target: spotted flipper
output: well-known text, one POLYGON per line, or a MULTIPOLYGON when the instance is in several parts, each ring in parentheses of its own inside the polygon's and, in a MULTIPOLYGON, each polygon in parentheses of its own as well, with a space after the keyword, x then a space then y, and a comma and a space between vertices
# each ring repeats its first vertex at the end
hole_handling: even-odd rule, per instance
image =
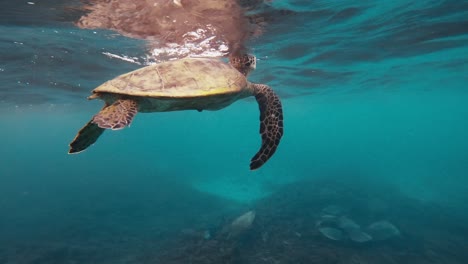
POLYGON ((68 153, 71 154, 78 153, 83 151, 90 146, 96 142, 100 135, 104 132, 105 128, 101 128, 96 124, 94 124, 91 119, 81 130, 80 130, 72 142, 69 144, 70 148, 68 153))
POLYGON ((280 142, 280 140, 283 134, 283 117, 282 106, 279 98, 269 86, 261 84, 253 84, 255 97, 259 106, 260 112, 260 132, 262 139, 262 144, 260 149, 251 160, 250 167, 251 171, 257 169, 263 165, 275 152, 280 142))
POLYGON ((96 124, 101 128, 116 130, 122 129, 130 125, 132 121, 138 110, 138 106, 136 101, 128 99, 120 99, 115 102, 111 105, 103 108, 100 112, 93 117, 92 122, 96 124))

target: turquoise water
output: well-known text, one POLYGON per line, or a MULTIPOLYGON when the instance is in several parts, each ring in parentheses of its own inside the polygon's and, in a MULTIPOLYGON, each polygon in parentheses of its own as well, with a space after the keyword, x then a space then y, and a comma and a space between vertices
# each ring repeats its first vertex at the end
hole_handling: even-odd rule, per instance
POLYGON ((258 131, 258 106, 251 97, 219 111, 188 111, 137 115, 131 127, 117 132, 106 132, 93 147, 78 155, 67 155, 68 145, 78 131, 102 106, 102 102, 85 100, 91 90, 103 82, 148 63, 149 50, 145 40, 126 37, 113 31, 80 29, 72 23, 78 15, 65 8, 77 2, 38 1, 34 4, 0 2, 0 139, 0 263, 389 263, 468 263, 468 224, 468 141, 468 91, 468 1, 392 1, 387 3, 343 1, 258 1, 248 15, 263 17, 262 34, 248 39, 245 46, 258 57, 257 70, 248 77, 251 81, 268 84, 281 96, 284 112, 285 134, 275 155, 259 170, 249 171, 249 161, 260 146, 258 131), (334 220, 323 220, 329 206, 340 207, 338 218, 345 216, 364 228, 377 221, 390 221, 401 233, 388 239, 357 242, 349 236, 334 241, 320 232, 322 226, 346 231, 334 220), (229 230, 232 220, 250 210, 257 212, 254 221, 240 236, 229 230))

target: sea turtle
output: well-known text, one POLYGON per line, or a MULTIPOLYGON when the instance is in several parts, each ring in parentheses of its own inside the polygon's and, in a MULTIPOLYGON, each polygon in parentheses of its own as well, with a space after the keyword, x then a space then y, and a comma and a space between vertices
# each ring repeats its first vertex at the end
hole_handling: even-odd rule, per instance
POLYGON ((263 165, 274 153, 283 134, 283 119, 282 106, 279 98, 268 85, 252 83, 245 78, 256 66, 256 57, 247 53, 246 55, 230 57, 230 64, 214 58, 186 58, 147 66, 119 76, 95 88, 92 95, 87 99, 102 99, 106 104, 78 133, 70 145, 69 153, 78 153, 84 150, 95 142, 105 129, 118 130, 130 125, 137 112, 159 112, 185 110, 218 110, 226 107, 237 100, 250 96, 255 96, 260 110, 260 132, 262 140, 261 148, 251 160, 250 169, 254 170, 263 165))

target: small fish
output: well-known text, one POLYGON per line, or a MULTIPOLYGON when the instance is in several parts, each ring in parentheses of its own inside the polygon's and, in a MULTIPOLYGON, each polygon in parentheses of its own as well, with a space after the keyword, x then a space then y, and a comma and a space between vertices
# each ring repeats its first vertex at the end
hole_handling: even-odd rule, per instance
POLYGON ((360 225, 358 224, 353 220, 345 216, 343 216, 339 218, 337 223, 339 227, 340 228, 346 231, 349 230, 360 229, 360 225))
POLYGON ((242 215, 237 218, 230 224, 229 229, 230 236, 235 236, 241 233, 250 228, 255 218, 255 211, 248 211, 248 212, 242 215))
POLYGON ((335 241, 343 240, 344 236, 342 231, 336 228, 330 227, 323 227, 318 229, 321 234, 328 238, 332 240, 337 240, 335 241))
POLYGON ((347 232, 350 239, 355 242, 362 243, 372 240, 372 236, 364 232, 360 229, 353 229, 355 230, 350 230, 347 232))
POLYGON ((375 240, 385 240, 389 239, 393 237, 400 236, 401 233, 397 227, 388 221, 384 220, 383 221, 379 221, 373 223, 367 227, 366 231, 373 236, 375 240))

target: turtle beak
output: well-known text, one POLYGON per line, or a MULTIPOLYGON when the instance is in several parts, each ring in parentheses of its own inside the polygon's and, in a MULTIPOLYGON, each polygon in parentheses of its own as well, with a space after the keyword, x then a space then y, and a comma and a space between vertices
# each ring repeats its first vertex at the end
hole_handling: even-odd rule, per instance
POLYGON ((253 70, 257 69, 256 68, 256 56, 252 55, 248 54, 250 55, 247 55, 248 63, 249 61, 250 65, 249 67, 253 70))
POLYGON ((256 68, 256 60, 254 60, 251 65, 252 69, 255 70, 256 68))

